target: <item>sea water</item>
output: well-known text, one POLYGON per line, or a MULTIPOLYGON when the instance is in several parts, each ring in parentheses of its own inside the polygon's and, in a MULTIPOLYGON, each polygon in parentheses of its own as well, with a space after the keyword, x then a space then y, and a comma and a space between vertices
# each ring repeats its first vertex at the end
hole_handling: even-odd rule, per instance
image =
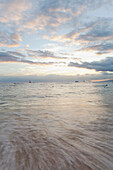
POLYGON ((0 170, 113 170, 113 83, 108 83, 108 86, 105 86, 105 83, 89 83, 83 82, 85 83, 19 83, 15 84, 11 83, 0 84, 0 170))

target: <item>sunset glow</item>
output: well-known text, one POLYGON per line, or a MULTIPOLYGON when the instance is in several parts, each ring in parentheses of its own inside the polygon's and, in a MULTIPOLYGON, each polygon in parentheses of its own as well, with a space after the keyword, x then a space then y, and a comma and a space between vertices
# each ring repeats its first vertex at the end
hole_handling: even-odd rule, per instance
POLYGON ((53 0, 44 1, 38 0, 39 1, 33 0, 7 0, 0 2, 0 47, 0 81, 3 77, 7 77, 20 76, 26 76, 32 75, 39 76, 56 75, 69 76, 73 76, 77 77, 82 75, 82 79, 87 78, 91 80, 96 79, 109 79, 113 77, 113 28, 113 4, 112 0, 93 0, 95 1, 87 0, 82 1, 80 0, 61 1, 53 0))

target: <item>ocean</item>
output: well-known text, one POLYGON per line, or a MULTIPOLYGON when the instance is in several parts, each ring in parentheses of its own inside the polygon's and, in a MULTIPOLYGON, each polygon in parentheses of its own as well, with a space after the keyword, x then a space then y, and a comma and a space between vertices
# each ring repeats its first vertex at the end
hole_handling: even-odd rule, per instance
POLYGON ((47 83, 37 82, 39 83, 1 83, 0 86, 0 170, 113 170, 113 83, 107 83, 108 86, 105 86, 105 83, 91 83, 85 82, 81 83, 53 83, 55 82, 47 83))

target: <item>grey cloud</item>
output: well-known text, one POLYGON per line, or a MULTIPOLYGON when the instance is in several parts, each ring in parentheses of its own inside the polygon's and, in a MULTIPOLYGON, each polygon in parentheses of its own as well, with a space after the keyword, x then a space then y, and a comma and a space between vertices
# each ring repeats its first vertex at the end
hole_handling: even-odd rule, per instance
POLYGON ((113 43, 113 28, 112 30, 113 24, 113 19, 106 19, 102 18, 104 19, 99 19, 93 23, 88 27, 86 23, 86 28, 79 30, 79 34, 75 39, 75 43, 78 42, 79 42, 81 46, 78 50, 79 51, 86 51, 91 50, 98 54, 102 54, 112 52, 113 50, 112 51, 113 43))
POLYGON ((12 62, 23 63, 27 64, 38 65, 48 65, 59 64, 61 63, 66 64, 63 62, 41 62, 33 61, 23 58, 22 58, 18 56, 18 57, 12 54, 12 56, 10 53, 6 52, 0 52, 0 62, 5 62, 3 63, 12 62))
POLYGON ((62 57, 56 56, 53 52, 46 50, 37 50, 37 51, 26 49, 28 56, 29 56, 37 58, 42 57, 40 58, 45 58, 58 59, 67 59, 67 57, 62 57))
POLYGON ((104 3, 108 1, 104 0, 93 0, 95 1, 89 0, 65 0, 67 1, 61 0, 62 1, 54 0, 48 0, 41 1, 41 0, 37 2, 36 1, 32 1, 33 5, 32 3, 33 8, 31 9, 32 13, 25 21, 24 23, 24 27, 37 30, 38 29, 42 29, 46 28, 47 29, 60 26, 61 24, 65 24, 69 21, 70 24, 73 25, 74 20, 79 16, 84 13, 84 12, 92 7, 94 10, 94 7, 97 8, 104 4, 104 3))
POLYGON ((23 58, 27 56, 21 52, 12 51, 8 51, 8 54, 13 55, 18 57, 22 57, 23 58))
POLYGON ((7 53, 4 49, 4 51, 0 52, 0 61, 20 61, 21 59, 27 57, 25 55, 20 52, 12 51, 7 51, 7 53))
POLYGON ((46 59, 47 58, 53 59, 64 60, 70 59, 78 61, 76 60, 79 60, 80 62, 81 58, 79 57, 74 57, 75 54, 73 53, 60 53, 57 55, 53 52, 46 50, 34 50, 26 49, 27 53, 29 57, 38 58, 46 59))
POLYGON ((22 41, 21 35, 15 31, 14 33, 13 31, 13 33, 7 30, 8 31, 5 30, 3 31, 1 31, 0 34, 0 46, 9 47, 16 47, 20 45, 19 42, 22 41))
POLYGON ((64 0, 59 1, 55 0, 47 0, 49 1, 44 0, 42 5, 42 9, 44 10, 51 9, 51 8, 55 10, 56 8, 57 10, 59 6, 61 6, 65 8, 69 7, 73 9, 77 6, 79 6, 83 5, 88 7, 97 8, 105 4, 105 3, 109 3, 108 2, 107 0, 92 0, 94 1, 90 0, 83 0, 85 1, 81 0, 68 0, 64 1, 64 0))
POLYGON ((26 50, 29 56, 30 55, 36 55, 44 57, 50 57, 48 56, 53 57, 54 57, 54 53, 49 51, 35 50, 26 49, 26 50))
POLYGON ((113 72, 113 57, 107 57, 106 59, 99 61, 95 61, 88 63, 90 62, 82 62, 81 64, 72 62, 69 63, 68 66, 73 67, 83 68, 90 69, 95 69, 97 71, 106 71, 113 72))
POLYGON ((12 62, 10 61, 15 61, 15 62, 19 60, 18 58, 14 56, 9 54, 6 52, 0 52, 0 62, 10 62, 8 61, 12 62))
MULTIPOLYGON (((71 31, 68 33, 61 36, 54 36, 53 39, 54 41, 54 38, 59 40, 62 41, 76 44, 80 43, 79 50, 82 50, 81 51, 91 46, 94 46, 98 44, 105 44, 105 40, 106 42, 107 43, 112 42, 113 38, 113 28, 112 30, 113 24, 113 19, 108 19, 103 18, 92 21, 94 22, 90 21, 85 23, 83 22, 76 27, 71 31)), ((99 51, 97 52, 102 52, 100 51, 99 51)))
POLYGON ((113 23, 113 19, 107 20, 109 19, 100 19, 96 21, 92 26, 91 28, 90 26, 90 30, 86 31, 88 32, 83 33, 82 32, 78 38, 79 39, 82 41, 93 41, 109 39, 113 38, 113 28, 112 30, 113 23))
POLYGON ((91 50, 96 52, 98 54, 104 54, 113 52, 113 43, 105 43, 107 42, 95 45, 90 46, 83 48, 82 47, 82 51, 87 51, 91 50))

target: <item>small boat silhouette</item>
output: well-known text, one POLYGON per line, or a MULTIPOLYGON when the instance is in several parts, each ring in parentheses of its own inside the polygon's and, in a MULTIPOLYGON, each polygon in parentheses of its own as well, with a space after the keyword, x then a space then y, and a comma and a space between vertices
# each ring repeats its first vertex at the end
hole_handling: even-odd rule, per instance
POLYGON ((104 87, 104 88, 108 86, 107 83, 104 87))

